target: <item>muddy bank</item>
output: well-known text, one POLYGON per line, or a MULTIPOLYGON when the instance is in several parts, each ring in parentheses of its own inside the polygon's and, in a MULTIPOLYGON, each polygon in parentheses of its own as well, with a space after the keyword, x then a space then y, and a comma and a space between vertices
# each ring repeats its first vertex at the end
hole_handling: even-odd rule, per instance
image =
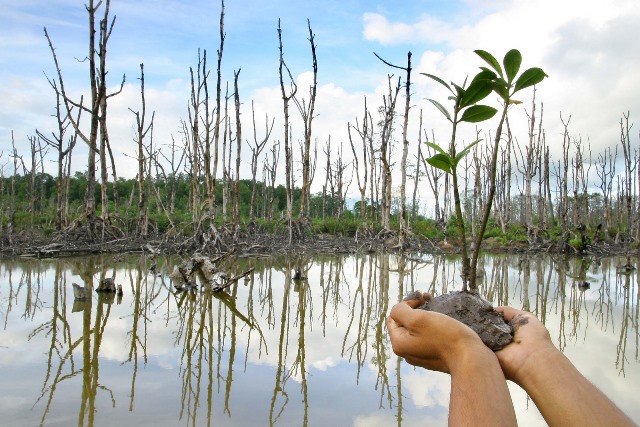
MULTIPOLYGON (((32 233, 23 233, 0 237, 0 252, 3 256, 42 257, 50 257, 97 253, 144 253, 170 255, 186 255, 196 253, 222 253, 232 251, 237 255, 243 256, 284 253, 342 253, 405 252, 442 253, 457 254, 460 250, 460 242, 452 239, 438 241, 412 236, 401 246, 396 232, 383 232, 373 235, 360 234, 356 236, 306 233, 304 236, 290 239, 288 233, 262 233, 240 234, 217 231, 215 234, 203 234, 199 236, 168 235, 143 238, 134 236, 118 237, 92 238, 85 233, 61 233, 49 236, 44 236, 32 233)), ((559 240, 542 240, 529 244, 525 242, 512 242, 502 243, 490 237, 483 242, 483 251, 490 253, 543 253, 577 255, 611 255, 640 256, 640 251, 630 244, 602 241, 589 245, 581 251, 559 240)))

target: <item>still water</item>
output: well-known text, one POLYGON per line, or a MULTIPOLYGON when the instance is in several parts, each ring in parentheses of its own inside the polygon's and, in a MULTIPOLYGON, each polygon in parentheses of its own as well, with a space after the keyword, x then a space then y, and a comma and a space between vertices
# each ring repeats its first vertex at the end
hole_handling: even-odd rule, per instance
MULTIPOLYGON (((405 256, 376 254, 363 256, 260 257, 226 261, 223 268, 233 275, 255 268, 250 275, 222 293, 176 291, 168 275, 181 260, 173 257, 102 256, 41 260, 0 260, 0 418, 2 425, 21 426, 348 426, 405 426, 446 425, 450 387, 447 375, 410 366, 392 353, 384 321, 392 305, 413 289, 438 294, 459 289, 459 258, 427 255, 405 256), (123 297, 93 293, 89 302, 74 301, 72 283, 96 288, 101 278, 113 276, 124 291, 123 297), (291 275, 300 268, 307 280, 295 281, 291 275)), ((638 273, 622 274, 615 267, 630 262, 638 268, 638 259, 614 258, 565 258, 541 256, 486 256, 481 293, 496 305, 509 305, 535 312, 548 328, 555 343, 585 375, 619 405, 636 422, 640 422, 638 317, 639 311, 638 273)), ((509 384, 520 425, 545 425, 536 407, 516 385, 509 384)))

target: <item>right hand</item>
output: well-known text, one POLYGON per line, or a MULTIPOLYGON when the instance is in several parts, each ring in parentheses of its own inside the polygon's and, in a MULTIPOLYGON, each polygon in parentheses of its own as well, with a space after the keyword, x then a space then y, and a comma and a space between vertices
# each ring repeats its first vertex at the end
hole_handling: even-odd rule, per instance
POLYGON ((394 352, 405 359, 410 364, 423 367, 427 369, 449 373, 459 367, 460 361, 467 355, 477 356, 482 353, 492 353, 482 342, 476 333, 462 323, 446 315, 415 308, 431 298, 429 294, 418 294, 418 298, 403 301, 393 306, 387 321, 387 327, 394 352))
POLYGON ((549 332, 536 316, 531 313, 509 307, 497 307, 496 311, 502 313, 505 320, 513 326, 514 334, 513 342, 495 353, 498 358, 504 374, 507 379, 520 383, 522 379, 542 362, 545 355, 558 352, 557 348, 553 345, 549 332))

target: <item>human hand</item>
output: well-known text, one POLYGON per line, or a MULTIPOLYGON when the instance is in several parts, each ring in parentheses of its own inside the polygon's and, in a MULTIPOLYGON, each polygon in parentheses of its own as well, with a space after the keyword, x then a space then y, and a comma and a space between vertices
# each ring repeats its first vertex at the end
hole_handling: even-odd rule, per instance
POLYGON ((416 293, 415 299, 403 301, 393 306, 387 321, 387 325, 394 353, 404 358, 410 364, 433 370, 449 373, 463 357, 480 352, 491 352, 482 342, 476 333, 462 323, 446 315, 416 308, 432 298, 429 294, 416 293))
POLYGON ((505 321, 509 322, 512 326, 514 335, 513 342, 495 353, 499 361, 505 377, 520 384, 525 376, 529 374, 532 370, 543 365, 544 356, 559 352, 553 344, 547 329, 536 316, 531 313, 509 307, 496 307, 496 311, 502 313, 505 321))

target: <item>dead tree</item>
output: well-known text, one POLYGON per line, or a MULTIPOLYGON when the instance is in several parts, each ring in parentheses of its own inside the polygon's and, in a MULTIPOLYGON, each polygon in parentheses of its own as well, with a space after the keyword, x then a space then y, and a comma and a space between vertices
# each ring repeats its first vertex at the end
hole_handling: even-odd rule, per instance
POLYGON ((240 68, 236 73, 234 70, 234 101, 235 107, 236 129, 236 158, 235 181, 235 231, 234 235, 237 242, 237 240, 240 228, 240 192, 239 188, 240 176, 241 151, 242 143, 242 127, 240 117, 240 99, 238 81, 241 70, 240 68))
MULTIPOLYGON (((206 50, 201 57, 199 49, 198 52, 198 62, 195 74, 192 66, 190 68, 191 90, 188 111, 188 133, 190 136, 192 160, 190 166, 191 186, 190 203, 192 211, 192 219, 194 224, 200 223, 200 192, 201 160, 203 156, 201 153, 204 147, 201 140, 200 122, 202 101, 203 80, 207 80, 206 61, 206 50)), ((205 168, 205 174, 207 173, 205 168)))
MULTIPOLYGON (((275 121, 275 117, 269 125, 269 119, 268 114, 265 114, 265 130, 263 139, 259 142, 257 138, 257 133, 255 116, 254 104, 252 100, 252 112, 253 134, 253 146, 250 147, 252 152, 251 162, 252 180, 252 189, 249 214, 251 226, 255 225, 256 197, 256 178, 258 158, 269 140, 275 121)), ((263 179, 263 187, 266 186, 266 180, 263 179)))
POLYGON ((347 124, 348 131, 348 135, 354 159, 354 167, 356 174, 357 182, 360 194, 360 220, 362 224, 366 224, 367 219, 366 202, 366 194, 368 175, 368 148, 369 142, 373 137, 373 129, 371 115, 367 107, 367 101, 365 96, 364 103, 364 112, 361 128, 356 117, 356 125, 347 124), (359 160, 360 156, 355 147, 351 133, 352 127, 359 134, 362 144, 363 153, 362 156, 363 161, 362 164, 362 179, 360 173, 360 164, 359 160))
MULTIPOLYGON (((36 208, 36 202, 38 198, 36 178, 38 169, 43 167, 43 153, 44 149, 42 146, 42 140, 36 136, 30 136, 29 139, 30 144, 31 162, 29 174, 29 206, 28 210, 30 214, 30 226, 32 233, 34 229, 36 208)), ((44 194, 40 194, 40 199, 44 199, 44 194)))
POLYGON ((560 225, 563 232, 567 231, 568 201, 568 174, 569 156, 570 138, 568 128, 571 119, 571 115, 566 122, 560 112, 560 118, 564 129, 562 146, 563 160, 558 162, 558 170, 555 171, 558 178, 558 186, 560 193, 559 200, 558 213, 560 225))
MULTIPOLYGON (((65 106, 66 112, 71 124, 78 135, 87 145, 89 149, 87 164, 87 186, 85 196, 83 214, 70 226, 76 229, 86 218, 89 237, 96 237, 96 223, 97 225, 95 196, 96 178, 95 174, 96 166, 96 156, 100 149, 98 142, 98 137, 106 145, 108 140, 106 129, 100 131, 100 127, 106 125, 106 99, 121 93, 125 80, 124 75, 118 91, 108 95, 106 89, 106 56, 107 46, 115 21, 115 16, 109 24, 109 14, 110 0, 104 0, 105 7, 103 18, 100 22, 100 36, 96 47, 96 31, 95 20, 97 12, 104 2, 100 0, 96 6, 94 0, 89 0, 85 7, 89 16, 89 52, 87 59, 89 68, 90 102, 89 108, 82 105, 82 97, 79 103, 74 101, 67 96, 61 71, 53 44, 45 27, 44 32, 49 44, 55 65, 60 85, 59 89, 65 106), (88 113, 90 122, 88 135, 81 130, 78 122, 71 115, 73 106, 88 113), (101 59, 96 63, 96 56, 101 59)), ((102 202, 106 205, 106 199, 102 202)))
POLYGON ((534 228, 533 217, 532 182, 534 177, 539 173, 537 160, 540 156, 540 127, 542 123, 542 112, 540 118, 540 122, 538 128, 538 132, 536 132, 536 90, 534 86, 533 94, 531 115, 528 114, 529 125, 528 130, 528 143, 525 149, 525 154, 523 159, 523 168, 519 171, 524 175, 525 193, 525 223, 527 230, 527 235, 530 240, 538 234, 533 232, 534 228))
POLYGON ((325 182, 323 186, 322 195, 322 220, 325 221, 326 219, 327 203, 327 191, 329 186, 332 182, 332 173, 331 150, 331 136, 329 136, 324 151, 325 156, 326 160, 325 173, 325 182))
MULTIPOLYGON (((399 234, 399 244, 403 248, 407 237, 406 192, 406 181, 407 159, 409 142, 408 139, 408 127, 410 107, 410 102, 411 70, 412 72, 411 60, 412 52, 407 52, 407 63, 406 67, 396 66, 382 59, 376 53, 376 57, 388 66, 402 70, 406 72, 405 91, 405 104, 403 120, 402 139, 403 149, 402 149, 401 172, 400 197, 399 234)), ((391 188, 390 175, 389 173, 389 189, 391 188)), ((387 172, 388 164, 385 167, 385 177, 387 172)), ((395 98, 393 102, 395 108, 395 98)), ((401 83, 398 80, 398 85, 401 83)))
POLYGON ((135 115, 136 121, 136 135, 135 139, 138 147, 138 204, 139 215, 138 224, 139 235, 146 238, 148 231, 148 217, 147 194, 145 190, 145 166, 146 162, 145 151, 145 138, 148 132, 152 129, 155 113, 153 111, 149 125, 146 125, 146 103, 144 87, 144 64, 140 63, 140 68, 141 72, 140 76, 141 94, 141 111, 133 111, 130 107, 129 110, 135 115))
POLYGON ((222 86, 221 71, 222 61, 224 46, 226 35, 224 31, 224 16, 225 7, 224 0, 221 0, 221 8, 219 26, 220 45, 217 54, 216 100, 215 111, 216 109, 216 116, 214 126, 214 144, 213 169, 210 176, 211 182, 209 183, 211 196, 209 202, 212 215, 215 215, 215 196, 218 160, 221 119, 221 84, 222 86))
POLYGON ((310 158, 312 130, 312 124, 314 117, 315 104, 317 91, 317 70, 318 72, 316 52, 315 37, 312 31, 309 20, 307 19, 309 36, 309 41, 311 46, 313 74, 313 82, 309 89, 309 99, 308 106, 304 99, 300 101, 294 95, 293 99, 298 109, 303 121, 303 129, 304 135, 303 139, 302 162, 302 183, 300 195, 300 202, 299 219, 309 218, 308 203, 310 197, 311 177, 311 171, 312 167, 310 158))
POLYGON ((582 208, 584 213, 585 223, 588 229, 590 226, 590 219, 589 196, 588 190, 589 184, 589 178, 591 170, 592 164, 592 153, 590 143, 588 140, 587 145, 589 157, 585 163, 583 157, 583 153, 581 152, 582 163, 581 172, 579 177, 581 182, 582 192, 582 208))
POLYGON ((386 231, 390 231, 391 220, 392 176, 390 160, 391 154, 391 144, 395 115, 395 110, 397 98, 401 87, 400 78, 394 86, 392 86, 392 76, 388 75, 388 94, 383 97, 383 105, 380 111, 382 115, 380 145, 380 156, 382 167, 381 176, 382 180, 381 225, 382 229, 386 231))
POLYGON ((629 124, 629 119, 630 113, 627 112, 620 121, 620 141, 623 153, 624 177, 624 184, 626 219, 626 234, 627 241, 630 241, 633 233, 634 223, 634 219, 632 215, 632 189, 633 173, 638 165, 633 162, 631 149, 630 132, 633 124, 629 124))
POLYGON ((280 141, 275 141, 270 152, 271 156, 271 160, 265 155, 265 173, 268 179, 268 183, 265 179, 265 185, 268 186, 268 202, 267 204, 269 208, 268 214, 268 218, 271 222, 274 218, 274 210, 275 188, 276 173, 279 161, 280 151, 280 141))
MULTIPOLYGON (((538 132, 539 144, 539 154, 537 158, 537 166, 539 179, 538 179, 537 202, 536 207, 538 219, 538 230, 544 230, 547 228, 547 207, 545 193, 546 189, 545 176, 545 164, 544 160, 546 149, 547 151, 544 129, 543 131, 540 123, 538 132)), ((541 102, 541 119, 542 117, 543 105, 541 102)))
MULTIPOLYGON (((584 172, 583 150, 581 138, 576 138, 572 141, 575 148, 575 154, 572 160, 572 175, 573 207, 573 223, 575 227, 584 222, 588 222, 588 215, 584 219, 581 214, 581 208, 580 197, 582 184, 585 183, 584 172)), ((582 192, 587 192, 586 187, 582 192)))
MULTIPOLYGON (((56 119, 56 132, 51 132, 51 138, 47 137, 37 129, 36 132, 42 140, 56 151, 57 155, 56 204, 56 218, 55 222, 57 231, 61 231, 66 225, 66 221, 67 213, 65 199, 66 189, 65 182, 69 182, 69 176, 66 172, 65 161, 68 155, 68 163, 70 164, 71 153, 77 141, 77 133, 74 132, 69 138, 65 148, 65 135, 69 126, 69 122, 67 114, 62 115, 62 101, 60 92, 57 81, 47 77, 48 82, 53 89, 56 97, 55 117, 56 119)), ((83 109, 77 109, 76 123, 80 123, 80 116, 83 109)))
POLYGON ((297 87, 290 71, 284 60, 283 46, 282 41, 282 31, 279 19, 278 22, 279 58, 279 75, 280 85, 283 103, 284 125, 284 146, 285 150, 286 192, 287 216, 289 239, 289 244, 291 244, 293 239, 293 170, 293 159, 290 138, 289 107, 289 102, 294 98, 297 91, 297 87), (284 80, 284 74, 285 70, 289 78, 291 87, 289 91, 286 90, 284 80))
POLYGON ((544 159, 544 170, 543 177, 545 190, 543 191, 545 199, 545 205, 548 212, 548 221, 551 226, 555 226, 555 218, 553 202, 551 190, 550 175, 550 157, 549 148, 545 142, 544 159))
MULTIPOLYGON (((440 190, 441 186, 439 181, 444 173, 441 169, 431 167, 427 164, 426 159, 431 157, 436 153, 432 153, 432 148, 427 145, 426 147, 427 156, 422 155, 422 160, 426 173, 428 182, 434 197, 435 222, 439 224, 446 223, 447 218, 443 216, 443 213, 440 209, 440 190)), ((435 136, 432 130, 431 142, 436 143, 435 136)), ((429 139, 425 133, 425 141, 429 141, 429 139)))
POLYGON ((170 153, 170 157, 167 157, 161 149, 157 152, 169 163, 171 173, 168 176, 163 173, 163 178, 165 183, 166 195, 165 193, 166 200, 165 205, 168 205, 168 209, 171 214, 174 214, 175 205, 175 201, 177 190, 179 171, 185 158, 186 150, 177 148, 175 140, 172 134, 171 138, 170 153), (181 152, 180 158, 176 160, 176 153, 181 152))
POLYGON ((609 237, 609 231, 612 225, 611 216, 612 185, 615 177, 615 165, 617 157, 617 146, 613 155, 612 153, 611 147, 607 147, 604 152, 598 156, 598 161, 596 165, 596 173, 600 180, 600 184, 599 186, 602 192, 603 200, 603 219, 604 237, 607 241, 609 237))
POLYGON ((99 92, 99 113, 100 165, 101 183, 102 233, 101 238, 104 239, 105 233, 110 232, 106 227, 111 224, 110 218, 109 199, 107 192, 109 178, 108 173, 107 156, 109 156, 113 181, 113 193, 114 209, 117 215, 119 207, 117 183, 118 182, 116 166, 109 138, 107 120, 108 99, 121 93, 125 80, 124 75, 120 89, 116 93, 106 94, 106 80, 108 72, 106 66, 107 45, 115 23, 115 16, 109 24, 108 19, 110 1, 106 1, 105 12, 104 18, 100 22, 99 47, 99 66, 98 70, 99 92))
POLYGON ((227 162, 227 141, 229 144, 229 153, 231 152, 232 136, 230 121, 230 117, 228 113, 228 104, 230 97, 228 84, 227 82, 225 97, 225 105, 223 138, 222 151, 222 173, 223 177, 222 182, 223 187, 222 190, 222 219, 225 224, 227 220, 228 204, 230 189, 229 191, 230 181, 230 153, 229 158, 227 162))
MULTIPOLYGON (((2 163, 4 164, 0 164, 0 195, 3 197, 0 197, 0 234, 4 234, 4 213, 7 208, 5 205, 7 199, 8 198, 4 196, 5 192, 5 168, 6 164, 2 163)), ((0 151, 0 162, 2 159, 4 152, 0 151)))

